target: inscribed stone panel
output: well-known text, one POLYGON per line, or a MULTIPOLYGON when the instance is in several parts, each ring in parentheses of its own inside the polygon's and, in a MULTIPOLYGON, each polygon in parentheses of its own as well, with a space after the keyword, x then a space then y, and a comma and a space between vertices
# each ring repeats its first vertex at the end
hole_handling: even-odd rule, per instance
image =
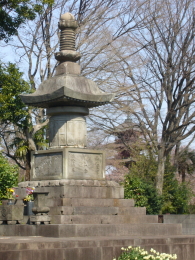
POLYGON ((69 152, 68 155, 68 178, 85 179, 102 179, 103 177, 103 161, 102 154, 100 153, 85 153, 69 152))
POLYGON ((55 152, 51 153, 39 154, 34 154, 34 167, 33 178, 37 178, 41 179, 41 177, 59 176, 62 176, 63 168, 62 152, 55 152))

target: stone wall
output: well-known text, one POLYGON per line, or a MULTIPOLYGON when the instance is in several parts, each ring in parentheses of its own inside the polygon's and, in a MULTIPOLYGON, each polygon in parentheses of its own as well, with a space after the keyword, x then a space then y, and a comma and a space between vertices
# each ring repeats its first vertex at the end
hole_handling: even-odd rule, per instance
POLYGON ((195 235, 195 214, 186 215, 186 214, 179 215, 169 214, 165 214, 167 215, 162 215, 163 217, 163 223, 172 223, 176 224, 177 223, 181 223, 182 225, 182 234, 187 235, 195 235))

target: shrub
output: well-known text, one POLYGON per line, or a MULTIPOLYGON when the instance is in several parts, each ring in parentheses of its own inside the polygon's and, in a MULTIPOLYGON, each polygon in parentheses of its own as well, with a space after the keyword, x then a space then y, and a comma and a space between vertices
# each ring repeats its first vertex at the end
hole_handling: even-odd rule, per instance
POLYGON ((180 183, 176 178, 175 180, 174 168, 170 166, 168 161, 166 164, 167 166, 165 170, 164 182, 163 189, 163 197, 162 214, 166 213, 179 214, 189 213, 190 209, 190 208, 189 204, 191 199, 194 195, 190 186, 188 183, 180 183))
POLYGON ((153 184, 148 181, 141 178, 137 176, 130 175, 126 175, 125 177, 124 184, 124 194, 126 199, 131 198, 135 200, 135 206, 142 207, 146 207, 146 210, 147 214, 158 214, 160 210, 162 205, 162 201, 161 197, 157 194, 156 190, 153 184))
POLYGON ((18 172, 18 167, 14 165, 10 165, 7 159, 0 153, 0 200, 4 198, 6 198, 7 190, 8 188, 12 188, 13 186, 17 186, 18 182, 18 176, 19 170, 18 172))
POLYGON ((190 213, 190 208, 189 204, 191 199, 194 195, 191 188, 189 184, 185 183, 180 183, 175 177, 175 168, 170 162, 170 158, 168 157, 165 164, 165 171, 163 187, 163 195, 161 196, 158 195, 154 184, 156 171, 157 171, 157 162, 150 152, 148 156, 143 155, 139 156, 136 162, 130 169, 130 173, 125 178, 124 184, 125 198, 133 198, 135 201, 135 206, 146 207, 147 214, 162 214, 166 213, 179 214, 190 213))

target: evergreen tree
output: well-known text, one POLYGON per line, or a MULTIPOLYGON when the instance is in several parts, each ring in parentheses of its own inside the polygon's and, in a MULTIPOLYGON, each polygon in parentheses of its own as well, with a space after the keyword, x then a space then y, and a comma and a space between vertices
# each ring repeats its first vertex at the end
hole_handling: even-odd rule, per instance
POLYGON ((17 30, 22 23, 23 23, 27 20, 32 20, 36 17, 36 13, 40 13, 42 10, 42 3, 45 2, 52 4, 53 2, 52 0, 44 1, 37 1, 33 3, 32 1, 28 0, 2 0, 0 3, 0 40, 4 40, 7 41, 11 38, 10 37, 16 34, 17 34, 17 30))
POLYGON ((30 157, 31 152, 37 149, 38 146, 40 150, 43 146, 47 146, 47 141, 44 141, 43 128, 47 126, 48 120, 41 123, 35 125, 35 117, 37 109, 28 107, 24 104, 20 98, 20 94, 30 92, 30 85, 22 78, 22 74, 23 75, 15 65, 11 63, 7 65, 0 64, 0 118, 1 126, 0 135, 2 143, 4 147, 3 153, 7 156, 15 161, 22 169, 26 170, 26 174, 25 179, 29 181, 30 175, 30 157))

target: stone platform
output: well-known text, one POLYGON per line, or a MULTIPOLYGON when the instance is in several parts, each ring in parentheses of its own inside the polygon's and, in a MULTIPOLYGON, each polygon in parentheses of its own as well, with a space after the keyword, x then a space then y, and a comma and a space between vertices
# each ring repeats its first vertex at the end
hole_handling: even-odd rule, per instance
POLYGON ((0 259, 5 260, 32 260, 36 259, 47 260, 52 260, 56 259, 61 260, 77 260, 111 260, 115 257, 119 256, 121 252, 121 247, 126 247, 130 245, 135 246, 140 246, 148 250, 152 248, 160 252, 165 252, 174 254, 176 253, 178 257, 177 260, 195 260, 195 236, 154 236, 130 236, 124 237, 120 236, 100 237, 83 237, 77 238, 73 237, 65 238, 37 237, 33 236, 23 237, 19 236, 15 237, 4 236, 6 237, 0 237, 0 259))
POLYGON ((0 259, 7 260, 32 260, 36 258, 43 260, 57 259, 60 260, 71 260, 75 259, 82 260, 110 260, 120 255, 122 246, 138 245, 147 249, 154 248, 160 252, 178 254, 178 260, 195 260, 195 236, 184 236, 182 233, 182 225, 178 223, 172 224, 158 223, 158 216, 146 215, 146 209, 143 207, 134 207, 134 199, 124 199, 123 187, 114 182, 103 180, 46 180, 44 181, 33 181, 20 183, 17 193, 21 199, 24 195, 26 186, 35 187, 35 191, 45 193, 49 192, 46 202, 46 206, 50 208, 48 215, 50 219, 50 224, 33 225, 26 224, 30 219, 24 219, 20 224, 12 225, 0 225, 0 259))
POLYGON ((19 187, 15 192, 21 197, 26 195, 26 187, 35 187, 35 191, 49 192, 48 197, 48 206, 52 206, 59 202, 60 198, 90 198, 109 199, 113 199, 117 198, 124 199, 124 188, 117 183, 113 181, 99 180, 90 180, 64 179, 59 180, 54 180, 36 181, 32 181, 19 183, 19 187))

